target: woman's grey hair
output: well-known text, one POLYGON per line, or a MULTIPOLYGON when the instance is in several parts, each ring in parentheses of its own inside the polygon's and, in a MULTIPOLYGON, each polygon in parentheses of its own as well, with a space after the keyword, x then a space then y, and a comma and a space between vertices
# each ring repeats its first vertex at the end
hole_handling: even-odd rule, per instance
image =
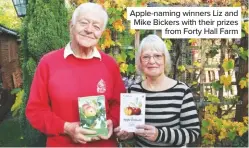
POLYGON ((164 63, 165 67, 165 74, 168 75, 171 70, 171 58, 167 48, 164 42, 161 38, 156 35, 152 34, 153 35, 149 35, 142 40, 137 52, 136 53, 135 64, 136 62, 137 70, 138 74, 142 74, 143 73, 141 65, 141 60, 140 60, 142 52, 146 50, 153 50, 164 53, 165 59, 164 63))
POLYGON ((76 8, 73 13, 72 18, 72 24, 74 25, 76 23, 76 19, 80 13, 91 12, 93 12, 94 10, 95 14, 93 15, 102 15, 104 20, 104 26, 103 30, 104 30, 107 24, 108 20, 108 15, 106 11, 101 5, 95 3, 91 3, 89 2, 87 3, 83 3, 76 8))

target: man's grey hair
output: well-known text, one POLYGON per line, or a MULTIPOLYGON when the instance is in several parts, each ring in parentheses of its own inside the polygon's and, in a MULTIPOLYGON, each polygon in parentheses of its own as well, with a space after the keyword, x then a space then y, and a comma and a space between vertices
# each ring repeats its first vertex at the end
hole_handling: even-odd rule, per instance
POLYGON ((87 3, 83 3, 78 6, 74 11, 72 17, 72 23, 73 25, 77 22, 76 21, 77 18, 79 14, 80 16, 80 13, 90 12, 94 12, 95 14, 93 15, 102 15, 104 20, 104 26, 103 30, 104 30, 107 24, 108 20, 108 15, 106 11, 101 5, 95 3, 91 3, 89 2, 87 3))
POLYGON ((152 34, 153 35, 149 35, 142 40, 137 52, 136 53, 135 61, 137 68, 137 70, 138 74, 142 74, 141 59, 141 55, 143 51, 148 50, 154 50, 160 52, 162 52, 165 57, 164 66, 165 64, 165 74, 168 75, 171 70, 171 58, 167 48, 164 42, 161 38, 156 35, 152 34))

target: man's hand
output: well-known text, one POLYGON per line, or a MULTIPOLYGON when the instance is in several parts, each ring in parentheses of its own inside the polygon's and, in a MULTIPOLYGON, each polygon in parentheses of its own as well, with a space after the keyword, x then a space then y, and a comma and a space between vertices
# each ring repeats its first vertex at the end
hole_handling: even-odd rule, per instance
POLYGON ((107 120, 108 136, 107 134, 107 136, 99 135, 99 138, 106 140, 108 139, 112 136, 113 130, 113 125, 112 120, 107 120))
POLYGON ((85 144, 85 143, 97 140, 100 140, 100 138, 96 136, 97 137, 87 137, 86 135, 92 134, 96 134, 96 131, 85 129, 81 127, 80 128, 80 123, 78 122, 66 122, 64 125, 64 133, 70 136, 72 140, 76 143, 80 143, 85 144))

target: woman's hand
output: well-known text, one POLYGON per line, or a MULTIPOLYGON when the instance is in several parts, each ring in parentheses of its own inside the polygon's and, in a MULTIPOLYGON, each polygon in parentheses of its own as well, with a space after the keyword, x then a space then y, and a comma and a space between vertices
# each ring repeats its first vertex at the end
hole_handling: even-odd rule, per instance
POLYGON ((143 137, 146 139, 150 140, 151 141, 155 141, 158 136, 158 130, 155 126, 149 125, 140 125, 136 126, 137 130, 136 130, 135 134, 143 137))
POLYGON ((133 133, 127 132, 122 130, 121 132, 120 127, 118 127, 114 129, 114 132, 117 138, 121 140, 125 140, 130 139, 133 137, 133 133))
POLYGON ((81 126, 80 128, 80 123, 78 122, 66 122, 64 125, 64 133, 70 136, 72 140, 76 143, 80 143, 85 144, 85 143, 97 140, 100 140, 100 138, 96 136, 97 137, 91 137, 85 136, 91 134, 96 134, 96 131, 91 130, 82 128, 81 126))

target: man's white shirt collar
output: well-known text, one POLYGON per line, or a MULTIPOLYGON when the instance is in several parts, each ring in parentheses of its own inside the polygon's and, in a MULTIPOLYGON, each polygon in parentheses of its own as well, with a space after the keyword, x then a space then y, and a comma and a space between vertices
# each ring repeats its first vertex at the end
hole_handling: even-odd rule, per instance
MULTIPOLYGON (((64 59, 66 59, 69 55, 73 54, 76 58, 80 58, 78 57, 74 54, 70 44, 70 41, 66 46, 64 52, 64 59)), ((101 56, 99 52, 95 46, 92 53, 92 54, 85 58, 83 59, 91 59, 95 57, 100 59, 101 61, 101 56)))

